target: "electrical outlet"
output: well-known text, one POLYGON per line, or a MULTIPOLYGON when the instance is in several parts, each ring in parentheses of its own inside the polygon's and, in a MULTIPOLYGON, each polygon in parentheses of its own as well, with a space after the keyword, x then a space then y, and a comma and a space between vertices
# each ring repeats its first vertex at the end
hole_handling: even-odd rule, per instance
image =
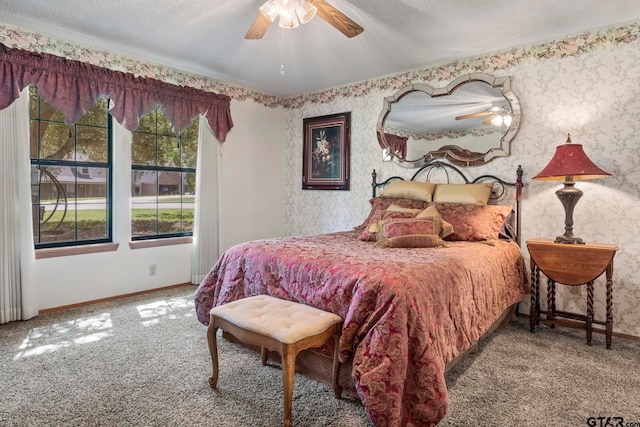
POLYGON ((570 286, 570 293, 576 295, 582 295, 582 291, 581 293, 582 287, 580 286, 570 286))
POLYGON ((156 274, 156 264, 150 264, 149 267, 149 276, 155 276, 156 274))

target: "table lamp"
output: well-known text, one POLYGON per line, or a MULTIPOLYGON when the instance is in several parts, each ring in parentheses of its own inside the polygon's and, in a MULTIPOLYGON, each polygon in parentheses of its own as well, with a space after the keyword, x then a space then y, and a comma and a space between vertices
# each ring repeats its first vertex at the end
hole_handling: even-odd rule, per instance
POLYGON ((546 167, 532 179, 537 180, 555 180, 560 181, 564 180, 564 187, 556 191, 557 196, 563 205, 565 212, 565 231, 563 235, 556 237, 555 243, 584 244, 582 239, 573 235, 573 211, 576 204, 583 194, 583 192, 575 187, 575 180, 595 179, 599 178, 610 177, 611 175, 594 164, 588 157, 584 151, 581 144, 573 144, 568 134, 566 143, 557 147, 554 155, 546 167))

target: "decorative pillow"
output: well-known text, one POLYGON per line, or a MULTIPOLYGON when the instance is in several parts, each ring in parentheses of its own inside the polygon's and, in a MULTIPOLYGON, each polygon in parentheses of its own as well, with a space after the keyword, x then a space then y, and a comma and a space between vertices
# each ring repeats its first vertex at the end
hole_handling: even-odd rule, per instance
MULTIPOLYGON (((391 204, 384 212, 381 219, 384 219, 392 217, 402 218, 407 217, 407 218, 414 217, 418 214, 424 210, 418 209, 406 208, 395 204, 391 204), (396 216, 387 213, 394 212, 410 214, 411 215, 394 215, 396 216)), ((378 233, 378 222, 380 219, 372 223, 367 229, 371 233, 378 233)))
POLYGON ((430 202, 415 200, 396 198, 389 198, 375 197, 370 199, 371 209, 368 216, 361 225, 354 227, 354 229, 362 231, 362 230, 366 229, 371 222, 372 216, 377 215, 377 210, 385 210, 393 204, 401 207, 415 209, 424 209, 429 206, 430 202))
POLYGON ((391 181, 383 190, 380 194, 380 197, 387 198, 399 198, 413 200, 419 200, 427 202, 431 202, 436 184, 432 183, 415 181, 409 181, 397 180, 395 181, 391 181))
POLYGON ((436 217, 440 219, 440 225, 441 229, 440 233, 440 237, 444 238, 448 236, 453 233, 454 229, 453 225, 443 220, 440 213, 437 208, 435 204, 431 204, 431 205, 416 215, 416 218, 431 217, 436 217))
POLYGON ((443 219, 453 225, 454 231, 451 235, 447 236, 446 240, 454 241, 474 241, 498 239, 500 231, 512 211, 512 206, 500 205, 477 205, 458 203, 437 203, 437 208, 443 219))
POLYGON ((424 247, 435 247, 443 245, 443 240, 439 237, 440 229, 440 220, 436 217, 424 217, 422 218, 410 218, 383 220, 379 222, 378 240, 377 245, 384 248, 389 247, 419 248, 424 247))
POLYGON ((487 205, 493 187, 493 183, 477 183, 475 184, 437 184, 437 185, 433 194, 433 202, 460 203, 482 205, 487 205))
POLYGON ((406 212, 411 213, 415 216, 422 212, 424 210, 422 209, 416 208, 412 208, 404 207, 394 203, 393 203, 385 210, 389 211, 400 212, 406 212))
POLYGON ((365 227, 360 236, 359 239, 365 241, 376 241, 377 239, 379 229, 378 226, 379 221, 395 218, 399 219, 404 218, 413 218, 414 214, 410 212, 399 212, 384 210, 378 210, 375 214, 371 216, 370 221, 365 227))

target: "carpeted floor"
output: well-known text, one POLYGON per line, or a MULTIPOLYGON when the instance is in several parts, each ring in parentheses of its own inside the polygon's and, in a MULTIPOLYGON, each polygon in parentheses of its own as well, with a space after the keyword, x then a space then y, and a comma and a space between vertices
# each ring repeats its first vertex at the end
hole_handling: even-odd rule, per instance
MULTIPOLYGON (((207 382, 211 369, 206 340, 206 328, 195 320, 192 297, 196 287, 183 287, 44 315, 28 321, 0 325, 0 426, 279 426, 282 418, 281 370, 274 363, 262 368, 257 354, 231 342, 219 340, 221 367, 218 391, 211 390, 207 382)), ((595 334, 592 348, 585 345, 584 332, 565 328, 553 330, 544 326, 534 334, 529 333, 527 319, 520 319, 481 343, 479 352, 464 361, 447 374, 451 405, 450 412, 440 425, 450 426, 543 426, 552 425, 573 426, 600 425, 597 417, 622 417, 625 423, 640 423, 640 342, 614 338, 612 351, 605 350, 603 336, 595 334), (589 424, 589 417, 595 417, 594 424, 589 424)), ((370 423, 360 402, 348 397, 336 401, 330 387, 297 374, 295 381, 293 409, 294 424, 301 426, 345 426, 370 427, 370 423)))

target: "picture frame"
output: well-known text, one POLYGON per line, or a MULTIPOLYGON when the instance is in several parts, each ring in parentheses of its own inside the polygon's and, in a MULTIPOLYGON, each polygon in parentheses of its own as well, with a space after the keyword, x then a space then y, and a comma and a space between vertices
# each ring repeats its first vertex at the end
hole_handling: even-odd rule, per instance
POLYGON ((321 190, 350 190, 350 112, 340 113, 303 119, 303 156, 302 189, 321 190))

